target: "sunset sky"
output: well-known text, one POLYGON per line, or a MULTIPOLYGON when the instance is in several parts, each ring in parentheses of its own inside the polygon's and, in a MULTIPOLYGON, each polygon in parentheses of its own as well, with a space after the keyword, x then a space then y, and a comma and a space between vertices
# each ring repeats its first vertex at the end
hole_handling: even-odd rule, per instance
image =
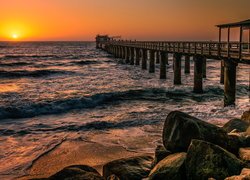
POLYGON ((250 0, 0 0, 0 41, 15 39, 28 41, 43 40, 93 40, 96 34, 101 34, 120 35, 126 39, 151 40, 215 40, 217 36, 217 30, 214 25, 224 23, 250 19, 250 0))

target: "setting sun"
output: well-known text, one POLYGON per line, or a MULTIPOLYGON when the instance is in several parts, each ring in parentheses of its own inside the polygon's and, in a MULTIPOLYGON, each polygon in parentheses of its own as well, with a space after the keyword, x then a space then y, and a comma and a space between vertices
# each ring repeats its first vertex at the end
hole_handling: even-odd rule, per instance
POLYGON ((20 37, 16 34, 12 34, 12 38, 14 39, 18 39, 20 37))

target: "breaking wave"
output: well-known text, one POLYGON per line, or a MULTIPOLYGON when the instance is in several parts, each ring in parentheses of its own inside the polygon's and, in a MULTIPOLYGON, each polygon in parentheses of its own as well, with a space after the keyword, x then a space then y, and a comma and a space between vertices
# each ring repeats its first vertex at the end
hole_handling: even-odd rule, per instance
POLYGON ((6 71, 2 70, 1 72, 0 70, 0 78, 14 78, 31 77, 37 78, 41 77, 55 75, 59 75, 72 74, 75 72, 68 71, 52 70, 36 70, 32 71, 24 70, 10 71, 6 71))
MULTIPOLYGON (((206 88, 204 94, 198 94, 192 93, 192 89, 188 88, 179 90, 168 90, 161 88, 140 89, 136 90, 130 90, 126 91, 105 93, 95 94, 91 96, 69 98, 63 99, 56 99, 52 101, 34 102, 23 102, 17 105, 17 104, 5 107, 0 107, 0 119, 7 119, 14 118, 12 119, 35 117, 35 116, 56 114, 65 113, 71 110, 80 109, 85 109, 94 108, 98 106, 105 105, 112 103, 122 103, 126 101, 155 101, 165 103, 171 102, 192 101, 197 102, 218 100, 218 98, 223 98, 223 90, 219 87, 211 87, 206 88)), ((249 89, 246 85, 241 87, 243 95, 249 89)))

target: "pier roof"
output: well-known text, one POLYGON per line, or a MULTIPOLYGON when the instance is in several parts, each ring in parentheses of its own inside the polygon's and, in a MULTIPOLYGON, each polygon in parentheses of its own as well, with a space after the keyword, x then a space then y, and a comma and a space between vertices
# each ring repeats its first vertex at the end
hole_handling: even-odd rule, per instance
POLYGON ((234 27, 240 27, 241 26, 245 28, 250 28, 250 19, 249 19, 247 20, 246 20, 238 22, 225 24, 216 25, 216 26, 221 28, 234 27))

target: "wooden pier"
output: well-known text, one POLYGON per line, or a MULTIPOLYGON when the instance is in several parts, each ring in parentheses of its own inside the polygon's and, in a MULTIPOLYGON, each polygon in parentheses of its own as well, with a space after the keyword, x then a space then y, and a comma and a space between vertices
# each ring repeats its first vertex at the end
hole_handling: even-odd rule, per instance
POLYGON ((196 93, 203 93, 203 80, 206 76, 206 61, 210 59, 221 60, 221 74, 220 83, 224 84, 224 106, 235 105, 236 87, 236 68, 239 63, 250 64, 250 18, 249 20, 233 23, 218 25, 219 31, 219 39, 217 42, 211 41, 199 41, 195 42, 179 41, 127 41, 114 39, 107 36, 102 36, 98 35, 96 38, 96 47, 104 50, 114 55, 115 57, 124 59, 126 63, 133 65, 141 65, 142 69, 148 69, 149 73, 155 73, 155 64, 160 62, 160 79, 166 79, 166 64, 168 64, 168 55, 173 54, 174 85, 178 85, 181 84, 181 60, 184 55, 185 59, 185 73, 190 74, 190 57, 193 57, 194 65, 194 82, 193 91, 196 93), (239 28, 239 42, 232 42, 230 39, 230 28, 239 28), (221 41, 222 33, 222 29, 227 28, 227 41, 221 41), (243 42, 243 33, 247 31, 248 37, 247 36, 248 42, 243 42), (149 59, 149 63, 147 63, 148 57, 149 59))

